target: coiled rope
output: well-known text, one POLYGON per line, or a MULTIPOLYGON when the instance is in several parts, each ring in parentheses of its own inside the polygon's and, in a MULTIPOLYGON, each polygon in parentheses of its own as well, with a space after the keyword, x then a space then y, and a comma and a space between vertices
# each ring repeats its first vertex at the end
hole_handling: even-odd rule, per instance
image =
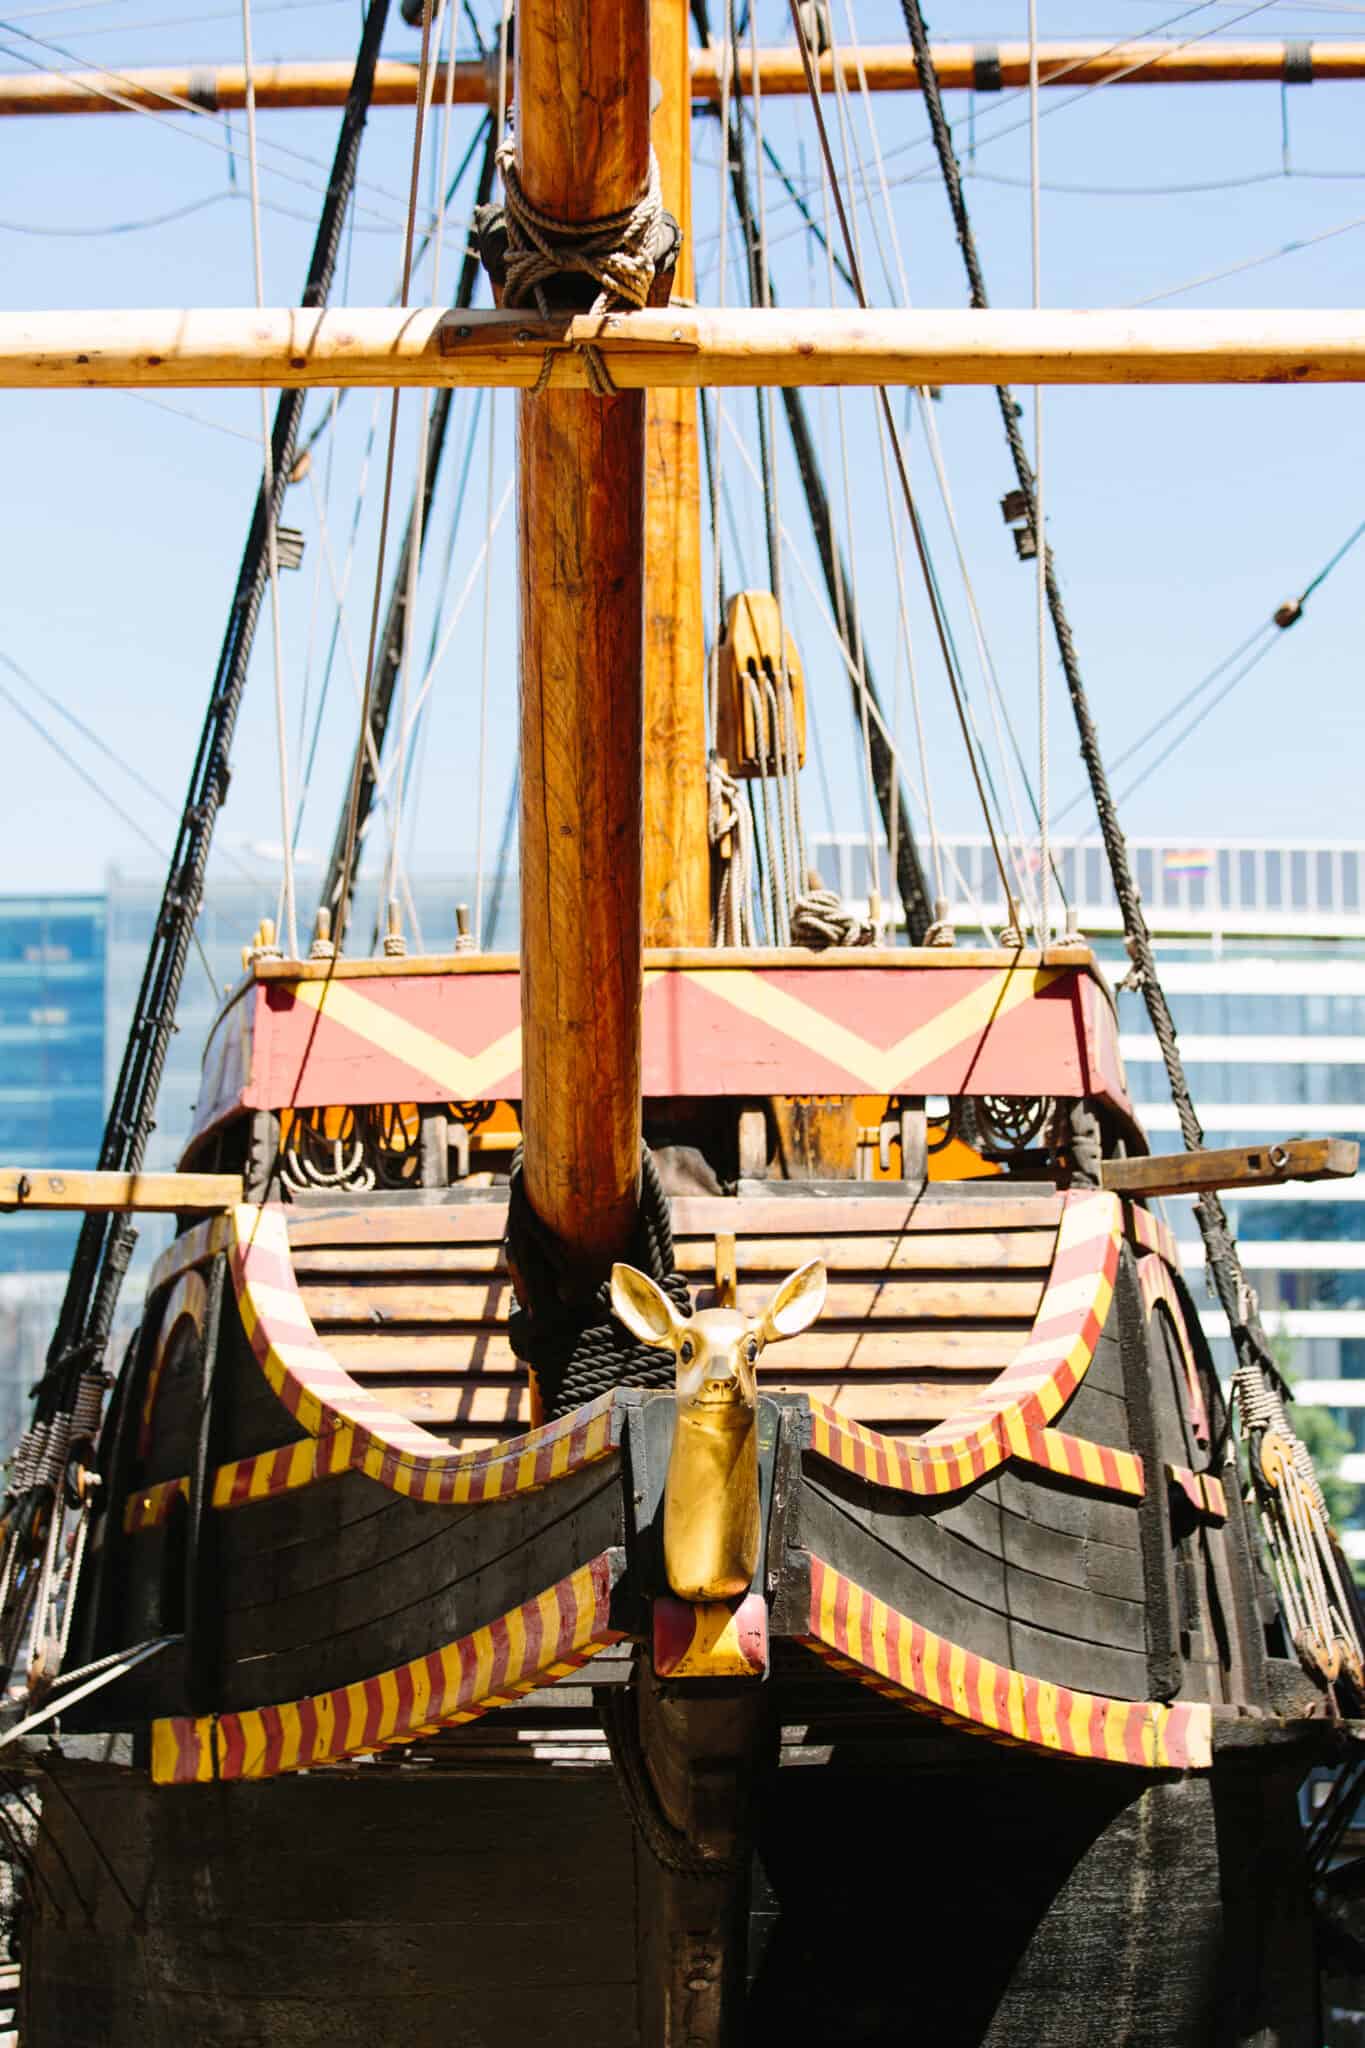
MULTIPOLYGON (((676 1366, 671 1352, 638 1343, 612 1315, 609 1280, 585 1292, 577 1278, 577 1261, 534 1210, 525 1192, 520 1150, 511 1168, 506 1240, 508 1261, 518 1280, 522 1304, 508 1316, 508 1337, 514 1354, 535 1371, 546 1420, 556 1420, 616 1386, 672 1387, 676 1366)), ((669 1203, 647 1146, 642 1155, 640 1204, 625 1260, 654 1279, 684 1317, 693 1313, 686 1283, 676 1270, 669 1203)))
MULTIPOLYGON (((508 135, 498 147, 497 164, 503 180, 506 241, 503 304, 512 308, 534 304, 544 317, 553 311, 547 284, 567 274, 585 275, 600 287, 589 312, 643 308, 649 298, 659 257, 669 240, 668 218, 664 213, 657 160, 651 148, 646 192, 633 205, 584 223, 565 221, 535 206, 525 193, 517 171, 515 138, 508 135)), ((581 344, 591 390, 601 399, 615 394, 616 387, 599 349, 592 342, 581 344)), ((533 393, 545 390, 555 351, 547 348, 533 393)))

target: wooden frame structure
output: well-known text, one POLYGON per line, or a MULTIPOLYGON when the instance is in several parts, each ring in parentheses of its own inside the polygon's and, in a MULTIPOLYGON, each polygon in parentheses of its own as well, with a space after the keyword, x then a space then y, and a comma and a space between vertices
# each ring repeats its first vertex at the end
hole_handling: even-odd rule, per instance
POLYGON ((0 388, 33 389, 435 386, 534 389, 549 354, 549 389, 589 391, 588 343, 598 350, 618 391, 718 387, 1181 384, 1354 382, 1365 380, 1365 313, 1360 311, 872 310, 665 309, 544 319, 517 312, 448 312, 440 308, 230 309, 24 311, 0 314, 0 388))
MULTIPOLYGON (((1250 41, 1202 43, 1140 39, 1128 42, 1050 41, 1039 45, 1039 83, 1043 88, 1191 83, 1324 82, 1365 78, 1365 43, 1250 41)), ((243 66, 227 64, 208 67, 173 66, 0 77, 0 116, 179 111, 177 101, 203 112, 234 111, 246 104, 243 66)), ((321 60, 258 66, 254 78, 257 109, 324 109, 343 105, 353 72, 347 61, 321 60)), ((951 42, 932 46, 941 87, 989 92, 1027 85, 1029 56, 1026 43, 978 44, 951 42)), ((871 46, 845 56, 844 77, 849 90, 888 93, 920 90, 912 51, 905 45, 871 46)), ((758 78, 763 95, 795 96, 807 90, 799 53, 792 47, 759 51, 758 78)), ((376 67, 374 107, 415 105, 420 71, 416 63, 390 59, 376 67)), ((474 60, 456 62, 451 92, 456 106, 497 104, 497 67, 474 60)), ((716 49, 690 52, 692 99, 702 105, 718 104, 722 91, 722 60, 716 49)), ((731 70, 731 90, 743 95, 752 90, 753 58, 744 50, 731 70)), ((436 66, 433 101, 440 105, 447 89, 446 66, 436 66)), ((833 89, 834 59, 822 61, 823 82, 833 89)))

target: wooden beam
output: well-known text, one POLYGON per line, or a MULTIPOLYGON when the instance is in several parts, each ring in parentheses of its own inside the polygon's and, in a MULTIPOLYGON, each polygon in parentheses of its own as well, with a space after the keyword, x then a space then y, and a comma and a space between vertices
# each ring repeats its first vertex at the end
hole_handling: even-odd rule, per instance
MULTIPOLYGON (((705 726, 706 662, 702 620, 700 498, 697 399, 692 391, 658 391, 648 394, 646 443, 645 636, 645 813, 643 919, 645 946, 706 946, 710 935, 710 863, 707 834, 707 774, 705 726)), ((665 206, 678 222, 684 238, 673 286, 676 295, 689 300, 695 291, 691 239, 691 132, 688 67, 688 0, 650 0, 652 71, 661 84, 652 129, 665 206)))
MULTIPOLYGON (((1308 82, 1355 80, 1365 77, 1365 42, 1222 41, 1198 44, 1138 39, 1117 44, 1100 41, 1043 42, 1039 50, 1039 85, 1077 88, 1095 84, 1149 85, 1185 83, 1308 82)), ((204 67, 168 66, 0 75, 0 116, 156 111, 174 114, 185 101, 201 112, 236 111, 246 104, 243 66, 228 64, 204 67)), ((316 60, 256 67, 255 94, 258 109, 323 109, 343 106, 354 67, 345 60, 316 60)), ((1028 84, 1028 49, 1025 43, 979 44, 935 43, 935 63, 943 89, 979 89, 984 75, 1008 89, 1028 84)), ((863 47, 860 62, 871 92, 918 91, 918 80, 909 44, 863 47)), ((758 74, 764 95, 788 96, 806 93, 799 53, 792 47, 759 51, 758 74)), ((374 106, 412 106, 418 97, 419 65, 387 59, 376 68, 374 106)), ((455 62, 452 101, 454 105, 496 104, 497 76, 482 60, 455 62)), ((718 104, 721 92, 719 52, 694 50, 690 58, 692 100, 704 104, 718 104)), ((742 49, 731 75, 731 91, 748 94, 753 68, 751 53, 742 49)), ((861 90, 857 62, 846 52, 843 71, 849 91, 861 90)), ((436 65, 433 100, 440 105, 446 93, 446 67, 436 65)), ((827 88, 834 87, 834 60, 826 55, 821 64, 827 88)))
POLYGON ((223 1211, 245 1200, 242 1176, 226 1174, 159 1172, 126 1173, 114 1171, 52 1171, 40 1168, 0 1167, 0 1211, 33 1209, 82 1212, 137 1211, 174 1212, 223 1211))
POLYGON ((517 313, 407 309, 287 309, 0 312, 0 388, 45 389, 455 386, 530 389, 550 351, 549 396, 589 390, 581 345, 596 343, 620 392, 695 387, 1056 384, 1060 385, 1354 382, 1365 380, 1365 311, 1007 311, 668 309, 545 320, 517 313))
POLYGON ((1124 1194, 1145 1196, 1194 1194, 1202 1191, 1352 1177, 1358 1169, 1359 1144, 1334 1137, 1269 1142, 1260 1145, 1102 1162, 1101 1176, 1103 1188, 1124 1194))
MULTIPOLYGON (((645 399, 639 390, 600 398, 581 386, 524 395, 518 419, 521 793, 520 876, 522 977, 524 1186, 534 1211, 570 1250, 583 1283, 595 1282, 626 1249, 636 1218, 641 1156, 643 589, 645 518, 645 399)), ((647 186, 649 161, 650 48, 648 8, 638 0, 520 0, 516 33, 517 168, 528 201, 552 217, 581 223, 635 205, 647 186)))

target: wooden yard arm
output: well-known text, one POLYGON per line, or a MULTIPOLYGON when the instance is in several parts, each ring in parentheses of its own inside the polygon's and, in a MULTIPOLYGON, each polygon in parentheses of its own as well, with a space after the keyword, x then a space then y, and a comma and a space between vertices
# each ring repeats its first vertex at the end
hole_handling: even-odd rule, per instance
POLYGON ((115 1171, 52 1171, 35 1167, 0 1167, 0 1212, 33 1209, 90 1212, 108 1211, 213 1212, 227 1210, 245 1200, 242 1176, 226 1174, 159 1172, 126 1173, 115 1171))
POLYGON ((585 344, 597 348, 617 389, 792 386, 1216 384, 1365 381, 1365 318, 1359 311, 1212 311, 671 308, 544 319, 519 312, 399 308, 158 309, 0 312, 0 388, 486 387, 531 390, 549 359, 548 389, 589 390, 585 344))
POLYGON ((1264 1143, 1260 1145, 1104 1161, 1100 1170, 1103 1187, 1114 1192, 1135 1196, 1191 1194, 1212 1190, 1351 1177, 1357 1172, 1359 1149, 1357 1142, 1327 1137, 1264 1143))
MULTIPOLYGON (((1067 87, 1261 81, 1301 84, 1365 78, 1365 42, 1221 41, 1203 45, 1144 38, 1132 41, 1048 41, 1039 45, 1039 85, 1067 87)), ((8 73, 0 77, 0 117, 134 111, 213 113, 243 108, 247 83, 240 63, 8 73)), ((254 81, 257 109, 322 109, 344 105, 355 65, 349 60, 313 59, 256 66, 254 81)), ((1024 42, 986 43, 934 43, 935 66, 942 89, 997 90, 1026 86, 1029 78, 1029 46, 1024 42)), ((912 49, 907 43, 864 47, 843 57, 847 91, 902 92, 920 89, 912 49)), ((756 63, 763 96, 805 96, 807 88, 800 52, 791 46, 759 50, 756 63)), ((498 66, 477 58, 457 60, 448 91, 455 105, 498 105, 498 66)), ((416 61, 385 59, 376 67, 373 106, 413 106, 418 96, 420 66, 416 61)), ((692 99, 715 105, 721 99, 723 59, 719 50, 690 52, 692 99)), ((730 90, 743 96, 751 90, 754 57, 742 48, 731 63, 730 90)), ((441 104, 448 90, 445 64, 434 66, 432 102, 441 104)), ((820 66, 827 91, 834 86, 834 59, 826 53, 820 66)))

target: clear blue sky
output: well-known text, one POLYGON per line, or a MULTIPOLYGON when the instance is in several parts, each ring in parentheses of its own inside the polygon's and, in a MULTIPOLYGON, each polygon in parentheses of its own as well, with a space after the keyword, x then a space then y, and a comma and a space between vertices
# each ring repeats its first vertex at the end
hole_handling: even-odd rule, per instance
MULTIPOLYGON (((1055 392, 1046 399, 1048 519, 1103 735, 1114 752, 1303 585, 1359 520, 1362 399, 1358 389, 1055 392)), ((2 394, 5 490, 0 505, 0 649, 114 744, 177 804, 200 723, 259 465, 256 394, 2 394)), ((1281 94, 1274 86, 1138 88, 1044 96, 1043 290, 1049 305, 1124 306, 1365 216, 1365 85, 1319 84, 1287 94, 1291 176, 1282 173, 1281 94)), ((242 123, 217 120, 119 116, 0 123, 4 303, 11 308, 244 304, 253 291, 242 123), (110 228, 201 202, 186 218, 136 232, 81 235, 16 231, 110 228)), ((1360 661, 1364 542, 1269 658, 1127 807, 1131 831, 1365 836, 1359 793, 1365 747, 1360 661)), ((934 410, 992 653, 1028 753, 1036 749, 1032 571, 1016 565, 997 502, 1011 480, 990 393, 950 392, 934 410)), ((7 800, 0 810, 0 890, 95 886, 109 861, 144 870, 152 856, 0 700, 7 800)), ((0 67, 46 56, 21 30, 62 45, 61 65, 226 61, 240 56, 240 20, 228 1, 120 0, 38 7, 5 16, 0 67)), ((477 580, 433 694, 412 862, 445 870, 469 858, 477 840, 483 593, 477 580)), ((297 301, 336 113, 261 114, 266 299, 297 301)), ((910 289, 919 305, 961 305, 963 283, 916 96, 876 105, 910 289)), ((1023 105, 978 99, 971 204, 995 303, 1026 304, 1030 277, 1023 105)), ((1042 34, 1305 37, 1365 33, 1361 8, 1292 5, 1179 7, 1106 0, 1103 12, 1041 0, 1042 34)), ((1163 301, 1174 306, 1347 307, 1364 303, 1365 226, 1163 301)), ((377 113, 362 155, 361 203, 338 297, 381 304, 396 277, 413 116, 377 113)), ((897 684, 895 581, 869 394, 846 405, 859 578, 874 659, 888 696, 897 684)), ((305 566, 284 581, 284 643, 294 792, 305 682, 315 707, 334 610, 308 484, 291 491, 285 518, 306 532, 305 566)), ((856 830, 862 813, 845 686, 819 619, 789 568, 789 601, 812 679, 829 771, 829 805, 808 770, 807 819, 856 830)), ((238 850, 279 840, 269 636, 259 635, 224 834, 238 850)), ((510 510, 495 540, 489 623, 487 839, 495 842, 507 787, 516 688, 510 510)), ((352 54, 359 29, 354 0, 257 0, 256 59, 352 54)), ((940 825, 973 830, 977 818, 920 602, 910 606, 940 825)), ((349 672, 338 655, 302 837, 305 855, 326 849, 357 716, 349 672)), ((340 573, 375 399, 352 393, 317 475, 340 573)), ((822 296, 824 272, 773 184, 767 195, 776 280, 788 304, 822 296)), ((386 396, 355 555, 347 622, 357 661, 364 661, 386 396)), ((697 122, 696 224, 702 298, 715 294, 716 129, 697 122)), ((466 586, 488 517, 488 448, 480 431, 452 561, 450 599, 466 586)), ((918 422, 909 433, 913 467, 960 640, 971 639, 918 422)), ((1023 36, 1024 9, 981 1, 967 14, 932 13, 937 34, 986 42, 1023 36)), ((170 819, 40 706, 41 715, 160 842, 170 819)), ((750 581, 764 581, 754 489, 728 435, 725 468, 750 581)), ((765 125, 796 175, 812 176, 818 159, 807 114, 770 104, 765 125)), ((431 552, 439 572, 472 399, 460 400, 431 552)), ((1075 752, 1061 691, 1053 690, 1052 755, 1056 801, 1076 786, 1075 752)), ((898 7, 862 4, 855 14, 864 41, 903 39, 898 7)), ((493 506, 509 476, 514 400, 497 404, 493 506)), ((781 514, 815 568, 793 475, 780 471, 781 514)), ((404 399, 398 502, 410 477, 421 399, 404 399)), ((835 400, 813 401, 839 487, 835 400)), ((785 7, 761 0, 764 40, 790 40, 785 7)), ((733 393, 725 410, 752 448, 754 400, 733 393)), ((442 296, 453 286, 461 238, 458 221, 447 243, 442 296)), ((416 51, 395 7, 387 51, 416 51)), ((452 167, 474 130, 466 111, 451 134, 452 167)), ((900 732, 910 744, 909 697, 900 687, 900 732)), ((418 639, 428 643, 432 575, 418 639)))

